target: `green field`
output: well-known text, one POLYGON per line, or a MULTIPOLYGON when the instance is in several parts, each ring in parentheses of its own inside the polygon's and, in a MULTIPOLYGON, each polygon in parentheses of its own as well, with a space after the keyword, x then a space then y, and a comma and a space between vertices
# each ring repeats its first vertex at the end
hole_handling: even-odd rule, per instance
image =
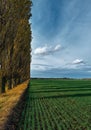
POLYGON ((32 79, 29 86, 26 98, 26 104, 22 113, 21 119, 18 130, 91 130, 91 80, 68 80, 50 79, 32 79))

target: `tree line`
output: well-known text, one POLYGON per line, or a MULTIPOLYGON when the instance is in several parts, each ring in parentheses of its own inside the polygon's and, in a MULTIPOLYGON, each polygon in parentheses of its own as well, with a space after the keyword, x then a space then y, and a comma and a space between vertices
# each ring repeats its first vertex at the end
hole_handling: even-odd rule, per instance
POLYGON ((30 66, 31 58, 30 54, 31 50, 31 43, 30 45, 32 38, 31 25, 29 22, 30 17, 32 16, 31 14, 31 10, 32 2, 29 0, 0 0, 0 92, 5 92, 6 89, 10 89, 20 83, 30 78, 30 66))

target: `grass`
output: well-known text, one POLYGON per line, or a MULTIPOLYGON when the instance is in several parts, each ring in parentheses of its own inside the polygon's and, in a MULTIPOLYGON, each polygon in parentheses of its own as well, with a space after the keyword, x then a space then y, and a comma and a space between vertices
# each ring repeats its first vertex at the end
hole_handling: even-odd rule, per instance
MULTIPOLYGON (((0 130, 6 130, 4 128, 6 123, 9 119, 9 115, 10 116, 12 112, 14 107, 16 106, 20 99, 20 98, 25 91, 27 87, 29 81, 27 81, 10 90, 5 93, 0 95, 0 130)), ((12 119, 14 118, 13 116, 12 119)), ((8 129, 10 130, 10 128, 8 129)))
POLYGON ((44 79, 46 80, 40 79, 31 79, 30 86, 28 89, 28 91, 26 99, 26 104, 24 109, 22 113, 21 119, 18 130, 91 130, 91 80, 66 80, 48 79, 44 79))

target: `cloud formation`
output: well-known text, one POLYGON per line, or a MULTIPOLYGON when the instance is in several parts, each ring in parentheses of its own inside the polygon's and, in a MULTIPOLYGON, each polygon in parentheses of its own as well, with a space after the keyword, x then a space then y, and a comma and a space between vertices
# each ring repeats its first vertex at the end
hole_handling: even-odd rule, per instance
POLYGON ((84 64, 85 62, 84 63, 83 59, 77 59, 73 61, 72 64, 84 64))
POLYGON ((54 53, 60 50, 61 49, 61 45, 57 44, 59 45, 54 46, 56 47, 48 46, 47 45, 43 47, 39 47, 34 50, 34 54, 37 55, 49 55, 54 53))
POLYGON ((32 47, 32 64, 31 66, 32 76, 38 77, 43 76, 50 76, 48 77, 57 76, 67 76, 65 75, 77 77, 75 76, 86 77, 91 76, 91 72, 90 74, 91 68, 91 54, 90 56, 91 48, 91 19, 91 0, 88 0, 83 2, 83 0, 59 0, 55 1, 55 0, 51 1, 45 0, 34 0, 33 3, 33 7, 32 12, 33 16, 31 20, 30 21, 32 20, 32 30, 33 34, 32 47), (55 43, 62 43, 62 47, 60 45, 55 43), (46 70, 46 72, 42 72, 46 70), (44 44, 47 43, 47 45, 44 44), (65 49, 63 49, 64 46, 65 49), (58 53, 56 52, 59 51, 58 53), (58 67, 60 68, 55 68, 58 67))
POLYGON ((41 71, 51 70, 53 67, 52 65, 44 64, 32 64, 33 67, 32 70, 41 71))

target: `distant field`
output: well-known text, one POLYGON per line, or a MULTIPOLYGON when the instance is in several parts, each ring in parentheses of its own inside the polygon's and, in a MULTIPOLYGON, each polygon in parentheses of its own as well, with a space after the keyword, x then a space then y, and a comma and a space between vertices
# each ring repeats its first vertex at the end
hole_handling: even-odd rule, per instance
POLYGON ((28 91, 26 99, 26 104, 25 108, 22 113, 22 116, 21 121, 20 121, 18 130, 91 130, 91 80, 66 80, 48 79, 32 79, 30 83, 30 88, 29 86, 28 91))

